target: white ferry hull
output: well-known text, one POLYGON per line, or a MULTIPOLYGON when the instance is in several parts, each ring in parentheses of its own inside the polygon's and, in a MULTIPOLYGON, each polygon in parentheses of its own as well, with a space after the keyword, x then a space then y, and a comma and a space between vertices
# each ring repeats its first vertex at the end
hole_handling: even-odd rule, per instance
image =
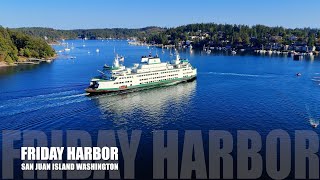
POLYGON ((156 56, 157 57, 148 56, 150 57, 142 56, 140 64, 136 64, 131 68, 127 68, 120 63, 121 58, 117 55, 112 66, 105 65, 103 71, 98 71, 102 74, 96 77, 91 80, 90 85, 86 90, 86 92, 91 94, 100 93, 118 92, 125 91, 133 91, 146 89, 177 84, 183 82, 190 81, 195 79, 197 75, 197 69, 190 64, 188 60, 184 59, 180 59, 180 57, 177 53, 176 59, 171 63, 165 63, 161 62, 160 58, 156 56))
POLYGON ((188 77, 179 79, 175 79, 166 81, 140 85, 132 86, 120 88, 101 89, 97 88, 98 89, 93 88, 89 88, 85 89, 86 92, 92 94, 90 95, 97 94, 112 93, 116 92, 135 91, 139 91, 154 88, 168 86, 179 84, 179 83, 190 82, 194 81, 196 78, 196 76, 192 76, 188 77))

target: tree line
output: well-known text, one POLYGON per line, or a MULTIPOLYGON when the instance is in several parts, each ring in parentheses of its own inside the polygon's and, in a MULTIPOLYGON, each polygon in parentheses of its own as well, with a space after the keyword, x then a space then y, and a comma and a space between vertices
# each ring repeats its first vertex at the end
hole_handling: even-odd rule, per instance
POLYGON ((191 41, 193 45, 201 47, 204 45, 210 45, 225 46, 227 45, 235 47, 241 46, 248 47, 261 47, 262 45, 266 46, 274 44, 281 45, 289 45, 298 44, 311 46, 320 45, 320 29, 304 28, 297 28, 293 29, 281 27, 270 27, 262 25, 256 25, 252 26, 242 25, 220 24, 210 23, 200 23, 198 24, 191 24, 167 29, 162 32, 148 36, 146 40, 149 43, 162 44, 181 45, 182 42, 191 41))
POLYGON ((46 38, 48 42, 54 42, 63 39, 75 39, 80 38, 95 39, 104 38, 102 39, 110 38, 121 39, 136 38, 140 40, 151 35, 160 33, 161 32, 165 30, 164 28, 154 27, 148 27, 136 29, 120 28, 93 29, 86 29, 64 30, 58 30, 50 28, 46 28, 34 27, 32 28, 17 28, 13 30, 15 30, 29 35, 38 37, 42 38, 46 38))
POLYGON ((67 39, 86 38, 90 39, 109 38, 118 38, 123 39, 134 38, 138 40, 152 44, 174 45, 179 46, 186 45, 188 41, 196 48, 201 48, 208 45, 219 46, 229 46, 235 48, 257 48, 275 46, 282 47, 285 45, 297 45, 320 46, 320 30, 312 28, 298 28, 270 27, 262 25, 255 25, 253 26, 241 25, 206 23, 197 23, 171 28, 149 27, 136 29, 120 28, 92 29, 60 30, 49 28, 41 28, 37 27, 31 28, 24 28, 6 29, 0 26, 0 61, 13 62, 18 60, 19 56, 42 58, 49 57, 54 55, 54 50, 46 43, 51 43, 63 39, 67 39))
POLYGON ((36 37, 29 35, 26 34, 19 31, 7 29, 0 26, 0 61, 3 61, 7 63, 13 63, 17 61, 22 57, 27 58, 47 58, 52 57, 56 54, 55 53, 54 49, 49 45, 47 43, 43 38, 36 37))
POLYGON ((59 30, 48 28, 18 28, 14 30, 25 34, 42 38, 46 38, 48 42, 52 42, 63 39, 67 39, 86 38, 90 39, 107 38, 116 38, 125 39, 132 38, 149 43, 161 44, 168 45, 168 44, 175 45, 181 44, 181 42, 192 41, 193 45, 211 44, 225 46, 225 45, 240 46, 261 47, 261 45, 275 44, 283 44, 287 45, 296 44, 305 44, 309 46, 314 46, 320 43, 320 30, 311 28, 295 28, 295 29, 280 27, 270 27, 263 25, 256 25, 252 26, 242 25, 206 23, 197 23, 171 28, 149 27, 136 29, 120 28, 92 29, 59 30))

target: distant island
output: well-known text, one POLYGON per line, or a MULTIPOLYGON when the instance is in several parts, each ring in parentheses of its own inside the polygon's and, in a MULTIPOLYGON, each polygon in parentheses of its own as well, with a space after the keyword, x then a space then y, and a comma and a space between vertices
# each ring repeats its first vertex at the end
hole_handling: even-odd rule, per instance
POLYGON ((0 66, 12 65, 20 61, 21 62, 28 60, 28 58, 32 58, 45 59, 52 58, 55 56, 55 52, 53 48, 42 38, 37 37, 25 34, 19 31, 4 28, 0 26, 0 66))
POLYGON ((269 50, 279 50, 286 51, 290 50, 301 51, 320 51, 320 30, 311 28, 295 28, 295 29, 280 27, 270 27, 262 25, 246 26, 248 25, 217 24, 213 23, 200 23, 196 24, 191 24, 172 28, 150 27, 136 29, 118 28, 96 29, 59 30, 57 30, 50 28, 18 28, 13 30, 41 38, 45 38, 50 42, 54 42, 63 39, 75 39, 79 38, 84 39, 104 39, 108 38, 119 39, 132 39, 142 43, 146 43, 150 45, 164 46, 187 47, 191 45, 194 48, 199 49, 210 46, 238 50, 250 50, 252 51, 260 49, 269 50))
POLYGON ((238 51, 238 50, 251 52, 256 51, 264 52, 269 51, 286 52, 290 51, 314 53, 318 54, 320 50, 320 30, 312 28, 295 28, 295 29, 280 27, 270 27, 262 25, 255 25, 253 26, 241 25, 206 23, 199 23, 181 26, 173 28, 149 27, 135 29, 121 28, 91 29, 59 30, 48 28, 35 27, 17 28, 11 29, 0 27, 0 63, 12 64, 19 60, 23 60, 27 58, 39 58, 43 59, 52 57, 56 54, 53 49, 49 44, 53 44, 65 39, 86 39, 90 40, 101 39, 131 39, 138 43, 163 47, 178 47, 200 49, 218 48, 228 50, 238 51))
POLYGON ((304 28, 299 28, 293 29, 281 27, 270 27, 262 25, 249 26, 245 25, 218 24, 210 23, 202 24, 192 24, 169 29, 147 37, 146 41, 148 44, 161 45, 173 45, 176 47, 187 47, 191 45, 193 48, 202 49, 219 47, 227 50, 235 50, 248 51, 252 52, 257 51, 266 52, 266 50, 279 52, 288 51, 317 53, 320 49, 320 29, 304 28))
POLYGON ((32 36, 41 38, 45 38, 49 43, 54 43, 63 39, 86 39, 90 40, 101 39, 109 39, 107 38, 116 39, 132 39, 143 40, 150 36, 158 34, 165 31, 166 28, 155 27, 151 26, 153 27, 148 27, 135 29, 121 28, 116 28, 94 29, 86 29, 64 30, 57 30, 52 28, 32 27, 16 28, 12 30, 18 31, 32 36))

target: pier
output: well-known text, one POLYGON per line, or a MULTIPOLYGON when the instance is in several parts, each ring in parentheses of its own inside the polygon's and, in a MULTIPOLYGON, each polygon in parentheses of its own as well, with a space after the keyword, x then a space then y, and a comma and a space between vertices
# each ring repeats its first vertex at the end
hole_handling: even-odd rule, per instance
POLYGON ((52 59, 43 59, 33 58, 29 58, 24 61, 18 61, 14 63, 17 65, 37 65, 41 63, 50 63, 54 60, 52 59))

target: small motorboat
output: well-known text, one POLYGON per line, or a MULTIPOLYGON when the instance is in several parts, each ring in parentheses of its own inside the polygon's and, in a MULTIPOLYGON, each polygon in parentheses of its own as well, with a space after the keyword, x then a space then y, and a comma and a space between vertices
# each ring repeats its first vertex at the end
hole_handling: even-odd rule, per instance
POLYGON ((319 123, 319 121, 317 121, 311 118, 309 121, 309 122, 311 126, 311 127, 316 128, 318 127, 319 123))
POLYGON ((297 73, 296 76, 301 76, 302 74, 301 73, 297 73))
POLYGON ((304 56, 300 53, 298 54, 294 54, 293 56, 293 60, 300 61, 298 60, 303 60, 304 56))

